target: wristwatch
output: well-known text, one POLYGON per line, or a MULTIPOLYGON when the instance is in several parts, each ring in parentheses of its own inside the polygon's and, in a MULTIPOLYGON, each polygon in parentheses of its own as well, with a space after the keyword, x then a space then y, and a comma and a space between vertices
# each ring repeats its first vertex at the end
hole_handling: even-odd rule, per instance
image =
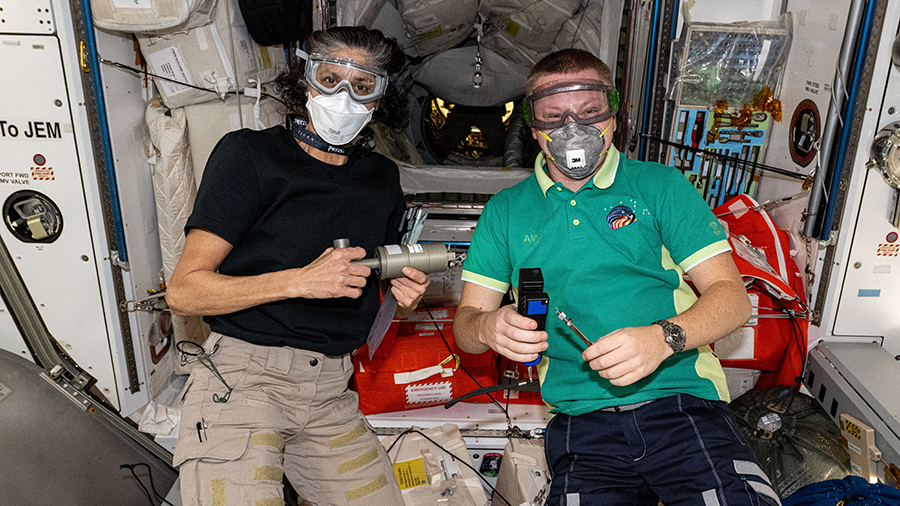
POLYGON ((671 348, 675 354, 685 349, 686 337, 683 329, 679 326, 667 320, 658 320, 652 324, 659 325, 663 328, 666 342, 671 348))

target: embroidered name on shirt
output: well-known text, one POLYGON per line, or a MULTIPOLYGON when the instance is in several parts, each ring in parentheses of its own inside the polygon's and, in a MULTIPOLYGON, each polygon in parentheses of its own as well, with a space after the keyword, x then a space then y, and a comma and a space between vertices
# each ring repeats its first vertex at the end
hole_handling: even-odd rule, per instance
POLYGON ((535 242, 539 239, 540 235, 541 234, 526 234, 523 243, 535 242))

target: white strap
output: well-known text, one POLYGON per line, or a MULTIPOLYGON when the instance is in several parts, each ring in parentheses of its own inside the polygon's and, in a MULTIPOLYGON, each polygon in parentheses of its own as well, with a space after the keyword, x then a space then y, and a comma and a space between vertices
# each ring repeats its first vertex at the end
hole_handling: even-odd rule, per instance
POLYGON ((438 365, 426 367, 415 371, 407 372, 395 373, 394 378, 394 382, 398 385, 411 383, 423 380, 436 374, 440 374, 441 377, 451 376, 455 370, 459 365, 459 358, 454 354, 445 359, 438 365), (453 369, 443 367, 443 365, 453 359, 456 365, 453 369))
MULTIPOLYGON (((256 99, 253 108, 254 130, 263 130, 265 127, 260 119, 260 103, 262 92, 262 86, 259 81, 259 68, 257 71, 257 79, 250 79, 250 85, 255 87, 255 93, 256 99)), ((246 94, 246 88, 245 90, 245 96, 246 94)))

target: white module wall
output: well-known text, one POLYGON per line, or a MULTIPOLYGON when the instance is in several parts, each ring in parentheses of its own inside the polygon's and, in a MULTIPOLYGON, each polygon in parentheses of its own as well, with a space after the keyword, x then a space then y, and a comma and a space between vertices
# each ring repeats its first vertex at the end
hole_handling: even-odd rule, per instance
MULTIPOLYGON (((115 408, 130 413, 147 402, 146 390, 132 388, 144 373, 128 366, 130 344, 123 341, 117 306, 110 245, 104 225, 98 177, 95 168, 76 41, 67 2, 42 0, 25 2, 4 2, 0 30, 0 67, 5 70, 0 83, 0 165, 0 201, 4 219, 0 234, 51 335, 77 364, 97 380, 96 388, 115 408)), ((4 342, 3 347, 21 355, 21 347, 4 342)), ((141 363, 140 350, 129 359, 141 363)))
POLYGON ((883 29, 873 70, 865 118, 859 133, 859 146, 853 156, 852 172, 847 190, 845 210, 836 240, 835 265, 829 287, 828 302, 823 309, 822 328, 830 330, 834 337, 860 337, 864 340, 877 340, 892 355, 900 354, 900 255, 900 230, 891 224, 888 216, 895 192, 885 181, 877 169, 867 169, 866 162, 871 158, 871 149, 876 133, 883 128, 900 123, 900 71, 891 62, 891 48, 900 23, 900 3, 892 2, 887 5, 883 22, 883 29))

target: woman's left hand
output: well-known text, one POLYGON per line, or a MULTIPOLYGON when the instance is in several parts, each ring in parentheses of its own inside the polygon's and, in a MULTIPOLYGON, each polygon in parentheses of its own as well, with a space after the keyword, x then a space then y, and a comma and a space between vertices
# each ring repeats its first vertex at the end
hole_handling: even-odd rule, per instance
POLYGON ((390 279, 391 290, 398 302, 398 308, 394 317, 401 318, 409 315, 417 307, 430 283, 430 276, 418 270, 411 267, 404 267, 402 272, 404 276, 390 279))

